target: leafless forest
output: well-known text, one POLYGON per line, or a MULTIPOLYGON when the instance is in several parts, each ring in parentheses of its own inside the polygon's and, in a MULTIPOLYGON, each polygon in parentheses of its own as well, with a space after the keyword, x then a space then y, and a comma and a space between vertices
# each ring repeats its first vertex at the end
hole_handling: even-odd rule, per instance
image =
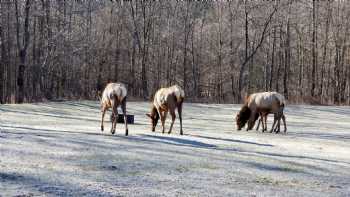
POLYGON ((108 81, 118 81, 127 84, 130 97, 137 99, 149 99, 159 87, 179 83, 185 90, 188 101, 195 101, 225 103, 238 103, 248 93, 271 90, 280 92, 292 103, 335 104, 350 104, 350 58, 349 54, 350 6, 347 1, 323 1, 301 0, 270 1, 117 1, 77 0, 73 1, 49 0, 0 0, 0 103, 16 103, 63 99, 96 99, 97 91, 103 88, 108 81))

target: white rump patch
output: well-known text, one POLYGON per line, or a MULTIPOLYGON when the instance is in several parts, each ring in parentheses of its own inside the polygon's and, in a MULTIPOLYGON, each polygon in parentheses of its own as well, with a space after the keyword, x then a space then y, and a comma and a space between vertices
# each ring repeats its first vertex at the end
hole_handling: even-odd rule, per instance
POLYGON ((185 97, 185 95, 184 91, 181 87, 177 85, 174 85, 168 88, 170 92, 174 93, 176 97, 178 102, 183 98, 185 97))
POLYGON ((127 95, 127 90, 124 84, 120 83, 109 83, 106 87, 104 91, 103 90, 102 98, 101 102, 104 103, 109 103, 111 99, 115 96, 117 97, 119 102, 121 102, 127 95))
POLYGON ((185 97, 185 93, 184 92, 179 85, 175 85, 167 88, 162 88, 157 91, 154 98, 154 102, 153 103, 156 108, 160 108, 162 106, 166 105, 167 99, 169 95, 173 94, 176 96, 177 102, 179 102, 185 97))

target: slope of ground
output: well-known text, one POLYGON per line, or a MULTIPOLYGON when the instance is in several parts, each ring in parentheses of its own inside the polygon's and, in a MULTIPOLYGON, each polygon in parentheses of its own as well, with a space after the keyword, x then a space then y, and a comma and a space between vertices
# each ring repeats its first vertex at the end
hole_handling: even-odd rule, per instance
MULTIPOLYGON (((100 131, 100 111, 97 102, 83 101, 79 102, 45 103, 0 106, 0 196, 28 195, 61 196, 320 196, 350 196, 350 107, 287 106, 285 114, 287 118, 288 130, 286 134, 273 134, 254 131, 236 131, 234 123, 234 115, 239 109, 240 105, 184 104, 184 136, 179 135, 179 127, 177 119, 172 135, 161 134, 159 125, 155 134, 150 131, 150 122, 145 115, 151 106, 147 102, 129 102, 127 106, 129 113, 135 115, 135 125, 129 125, 129 136, 124 137, 124 124, 118 124, 115 136, 109 133, 110 121, 105 121, 105 133, 100 131)), ((270 116, 269 123, 273 122, 270 116)))

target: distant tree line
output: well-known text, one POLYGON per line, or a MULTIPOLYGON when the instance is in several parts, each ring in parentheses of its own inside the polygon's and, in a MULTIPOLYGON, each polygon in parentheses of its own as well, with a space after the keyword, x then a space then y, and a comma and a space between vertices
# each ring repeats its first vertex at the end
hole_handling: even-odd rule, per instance
POLYGON ((128 87, 130 97, 137 99, 149 99, 159 87, 178 84, 184 88, 187 101, 215 102, 220 103, 240 103, 246 94, 261 91, 279 91, 292 103, 337 104, 350 104, 350 19, 350 5, 345 1, 311 1, 307 0, 261 1, 238 0, 232 1, 150 1, 146 0, 132 1, 89 0, 81 1, 40 0, 0 0, 0 103, 17 103, 64 99, 97 99, 97 93, 110 81, 124 82, 128 87))

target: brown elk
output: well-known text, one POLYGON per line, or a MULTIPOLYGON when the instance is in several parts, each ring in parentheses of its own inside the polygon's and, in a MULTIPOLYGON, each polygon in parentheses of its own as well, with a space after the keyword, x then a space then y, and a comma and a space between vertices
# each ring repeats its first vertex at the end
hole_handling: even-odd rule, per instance
POLYGON ((112 124, 111 133, 114 134, 116 129, 116 125, 118 116, 118 112, 117 108, 120 104, 121 106, 124 117, 125 130, 125 134, 127 137, 128 133, 128 129, 126 113, 126 106, 127 90, 124 84, 120 83, 108 83, 102 94, 101 103, 101 110, 102 114, 101 125, 101 131, 105 130, 104 129, 104 117, 106 112, 110 107, 112 110, 112 124))
POLYGON ((170 134, 172 130, 174 122, 176 117, 175 110, 177 107, 180 123, 180 135, 183 135, 182 122, 182 107, 185 95, 183 90, 177 85, 176 85, 166 88, 162 88, 158 90, 155 94, 152 105, 151 113, 145 114, 151 119, 152 125, 152 131, 154 132, 159 119, 160 118, 161 119, 162 127, 162 133, 164 133, 165 129, 165 122, 168 111, 169 111, 172 118, 172 120, 168 134, 169 133, 170 134))
POLYGON ((255 122, 261 115, 261 120, 263 125, 263 131, 268 129, 266 124, 267 116, 270 112, 274 114, 274 122, 270 132, 274 131, 279 132, 280 126, 280 119, 284 120, 285 132, 286 128, 285 117, 283 113, 285 102, 284 96, 276 92, 260 92, 262 93, 257 93, 249 95, 241 109, 239 113, 237 114, 236 119, 237 129, 240 130, 248 121, 247 131, 253 128, 255 122), (277 122, 277 129, 274 128, 277 122), (265 122, 265 128, 264 126, 265 122))

